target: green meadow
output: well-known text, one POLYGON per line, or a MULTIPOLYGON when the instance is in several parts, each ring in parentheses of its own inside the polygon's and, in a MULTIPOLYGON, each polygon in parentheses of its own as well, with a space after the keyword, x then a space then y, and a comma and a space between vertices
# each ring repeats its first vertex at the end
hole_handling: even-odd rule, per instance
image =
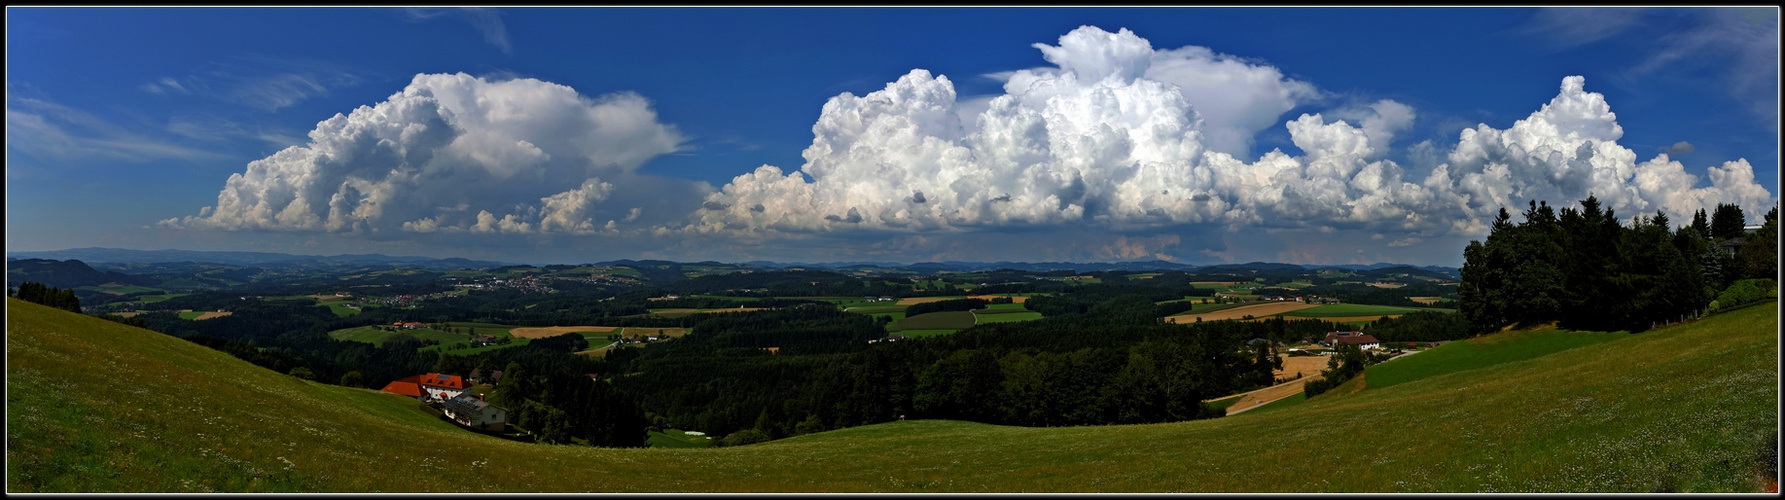
POLYGON ((975 312, 976 324, 1011 322, 1026 321, 1038 319, 1042 317, 1041 313, 1029 311, 1011 311, 1013 312, 989 313, 983 313, 975 312))
POLYGON ((949 311, 943 312, 926 313, 901 319, 889 325, 888 331, 897 332, 905 330, 946 329, 955 330, 963 329, 973 326, 976 322, 975 315, 969 311, 949 311))
MULTIPOLYGON (((1417 375, 1386 386, 1371 383, 1392 366, 1443 352, 1442 348, 1379 365, 1355 381, 1316 398, 1214 419, 1161 424, 1051 428, 1008 427, 957 421, 907 420, 813 434, 742 447, 614 449, 520 443, 461 430, 402 396, 303 381, 170 336, 10 299, 7 303, 7 492, 901 492, 1355 492, 1761 492, 1777 470, 1779 320, 1776 306, 1744 308, 1691 322, 1550 351, 1516 348, 1500 362, 1473 368, 1401 368, 1417 375)), ((1542 338, 1513 335, 1500 341, 1518 344, 1542 338)))

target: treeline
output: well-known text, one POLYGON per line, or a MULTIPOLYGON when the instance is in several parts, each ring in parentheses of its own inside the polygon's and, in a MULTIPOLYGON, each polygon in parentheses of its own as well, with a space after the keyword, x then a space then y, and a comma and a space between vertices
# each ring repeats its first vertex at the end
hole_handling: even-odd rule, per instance
MULTIPOLYGON (((1530 325, 1555 321, 1567 329, 1641 331, 1654 325, 1699 314, 1719 292, 1737 279, 1768 268, 1776 272, 1776 242, 1770 239, 1748 244, 1764 250, 1769 244, 1774 250, 1749 262, 1722 249, 1718 244, 1742 237, 1743 215, 1735 205, 1719 205, 1714 220, 1707 221, 1702 209, 1691 224, 1674 231, 1665 213, 1636 217, 1630 226, 1620 225, 1612 210, 1602 208, 1591 195, 1578 208, 1564 208, 1558 213, 1544 202, 1531 201, 1523 222, 1514 224, 1503 207, 1493 223, 1486 242, 1473 241, 1465 248, 1462 272, 1460 314, 1469 321, 1472 333, 1491 332, 1511 324, 1530 325)), ((1776 236, 1776 208, 1767 214, 1764 232, 1776 236)))
POLYGON ((1403 342, 1426 341, 1459 340, 1471 337, 1473 333, 1467 319, 1459 314, 1434 311, 1418 311, 1395 318, 1385 317, 1370 323, 1363 331, 1383 342, 1403 342))
MULTIPOLYGON (((1096 305, 1124 295, 1136 295, 1152 302, 1156 302, 1181 299, 1187 296, 1196 297, 1213 297, 1213 290, 1197 288, 1185 282, 1174 286, 1159 286, 1151 284, 1113 284, 1109 283, 1089 284, 1074 287, 1067 293, 1031 297, 1024 302, 1026 309, 1039 312, 1044 316, 1054 316, 1068 314, 1080 314, 1088 312, 1096 305)), ((1154 318, 1163 316, 1150 309, 1146 314, 1154 318)))
MULTIPOLYGON (((933 312, 967 311, 983 309, 990 303, 984 299, 969 298, 965 299, 946 300, 909 305, 905 311, 906 317, 933 312)), ((1005 298, 1005 303, 1009 303, 1011 299, 1005 298)))
POLYGON ((607 447, 644 447, 646 437, 645 420, 636 403, 617 391, 608 382, 592 380, 584 374, 549 371, 537 374, 518 362, 510 362, 505 368, 502 380, 498 383, 491 397, 491 402, 510 411, 507 423, 532 433, 538 441, 547 443, 578 444, 607 447))
POLYGON ((65 310, 77 313, 81 313, 81 304, 73 289, 61 289, 54 287, 46 287, 43 283, 33 282, 22 282, 16 290, 9 289, 9 295, 25 301, 65 310))

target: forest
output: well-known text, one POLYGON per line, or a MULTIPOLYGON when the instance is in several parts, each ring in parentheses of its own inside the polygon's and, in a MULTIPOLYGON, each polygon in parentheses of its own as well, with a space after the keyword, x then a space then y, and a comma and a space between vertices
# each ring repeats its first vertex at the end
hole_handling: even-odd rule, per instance
POLYGON ((1766 213, 1761 229, 1751 236, 1744 234, 1745 216, 1738 206, 1721 203, 1709 217, 1700 209, 1689 223, 1676 230, 1665 213, 1636 216, 1628 226, 1620 224, 1612 210, 1603 208, 1592 195, 1575 207, 1556 210, 1545 202, 1532 201, 1518 224, 1502 207, 1485 242, 1473 241, 1466 247, 1458 292, 1461 297, 1459 314, 1469 322, 1472 333, 1494 332, 1507 325, 1534 325, 1552 322, 1569 329, 1643 331, 1658 325, 1702 315, 1717 296, 1741 279, 1772 279, 1777 273, 1777 207, 1766 213))

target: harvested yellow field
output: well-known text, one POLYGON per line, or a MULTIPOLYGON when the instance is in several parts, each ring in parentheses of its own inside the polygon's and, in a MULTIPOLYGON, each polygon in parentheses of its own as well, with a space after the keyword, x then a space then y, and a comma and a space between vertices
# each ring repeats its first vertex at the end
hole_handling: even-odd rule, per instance
POLYGON ((1295 357, 1283 356, 1283 368, 1275 371, 1273 375, 1278 378, 1287 377, 1296 377, 1298 373, 1302 376, 1310 376, 1317 375, 1327 368, 1328 356, 1299 356, 1295 357))
POLYGON ((1400 288, 1406 286, 1405 284, 1397 283, 1382 283, 1379 282, 1375 283, 1370 283, 1369 286, 1388 289, 1395 289, 1400 288))
POLYGON ((1272 302, 1263 304, 1251 305, 1203 313, 1191 313, 1168 317, 1167 320, 1176 323, 1195 323, 1199 317, 1203 321, 1211 321, 1229 319, 1242 319, 1248 315, 1259 318, 1318 306, 1315 304, 1292 302, 1272 302))
MULTIPOLYGON (((987 295, 972 295, 967 298, 985 299, 989 301, 996 298, 1005 298, 1001 296, 987 295)), ((1013 303, 1020 304, 1024 303, 1029 298, 1026 296, 1011 296, 1007 298, 1011 298, 1013 303)))
POLYGON ((514 328, 509 331, 511 335, 518 338, 531 339, 552 337, 569 333, 607 333, 614 332, 619 327, 603 326, 557 326, 555 327, 526 327, 514 328))
POLYGON ((194 321, 216 318, 231 315, 232 313, 228 311, 208 311, 197 317, 193 318, 194 321))
POLYGON ((903 298, 894 304, 897 305, 906 306, 931 302, 936 302, 946 300, 954 300, 962 298, 957 296, 958 297, 915 297, 903 298))
POLYGON ((1435 303, 1439 301, 1441 297, 1411 297, 1408 299, 1423 305, 1430 305, 1435 303))

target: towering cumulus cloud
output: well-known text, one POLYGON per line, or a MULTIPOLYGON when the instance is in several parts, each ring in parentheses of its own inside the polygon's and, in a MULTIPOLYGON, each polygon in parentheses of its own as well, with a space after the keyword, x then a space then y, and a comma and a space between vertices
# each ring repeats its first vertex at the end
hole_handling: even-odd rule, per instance
POLYGON ((245 171, 230 176, 213 207, 205 207, 196 215, 162 221, 168 227, 346 232, 411 231, 416 232, 593 233, 626 216, 627 208, 607 209, 600 206, 614 192, 614 183, 634 180, 636 168, 649 159, 676 150, 684 140, 674 127, 659 123, 647 100, 637 94, 621 93, 590 99, 565 86, 532 79, 494 81, 462 74, 418 74, 406 88, 374 106, 364 106, 317 124, 305 146, 295 146, 248 164, 245 171))
POLYGON ((1464 131, 1448 159, 1419 181, 1385 156, 1394 136, 1417 118, 1414 108, 1390 100, 1300 116, 1285 124, 1300 156, 1274 150, 1252 160, 1241 157, 1252 136, 1319 92, 1268 67, 1250 64, 1197 47, 1161 51, 1125 29, 1113 34, 1087 25, 1060 38, 1058 46, 1036 44, 1052 67, 1006 74, 1004 90, 970 121, 963 118, 951 80, 918 68, 865 97, 845 93, 826 102, 798 172, 764 164, 709 195, 683 231, 737 236, 813 232, 950 232, 997 226, 1079 226, 1121 231, 1195 225, 1286 230, 1364 229, 1399 247, 1439 234, 1482 234, 1486 218, 1503 206, 1520 207, 1530 198, 1564 204, 1594 194, 1625 216, 1662 209, 1678 214, 1723 201, 1763 210, 1775 201, 1742 159, 1709 170, 1712 186, 1705 187, 1664 155, 1639 165, 1633 152, 1615 143, 1623 134, 1602 95, 1584 91, 1584 77, 1566 77, 1557 98, 1505 131, 1483 125, 1464 131))

